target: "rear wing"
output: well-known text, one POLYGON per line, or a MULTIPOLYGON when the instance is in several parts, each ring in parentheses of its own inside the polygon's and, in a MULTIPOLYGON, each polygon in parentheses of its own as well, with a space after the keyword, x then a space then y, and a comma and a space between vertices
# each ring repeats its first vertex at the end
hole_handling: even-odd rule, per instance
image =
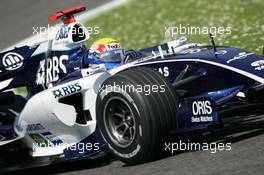
POLYGON ((54 22, 58 20, 62 20, 63 24, 56 28, 56 29, 51 38, 53 39, 53 46, 55 45, 59 45, 59 47, 63 47, 61 45, 74 44, 82 43, 90 38, 89 33, 84 25, 76 21, 74 15, 81 12, 86 10, 86 8, 83 4, 79 6, 60 11, 53 14, 48 17, 49 20, 54 22))
POLYGON ((59 19, 61 19, 64 24, 68 24, 71 23, 76 22, 75 17, 74 19, 74 14, 81 12, 86 10, 86 7, 84 5, 80 5, 80 6, 75 7, 60 11, 56 13, 55 13, 48 17, 49 20, 51 21, 55 21, 59 19))

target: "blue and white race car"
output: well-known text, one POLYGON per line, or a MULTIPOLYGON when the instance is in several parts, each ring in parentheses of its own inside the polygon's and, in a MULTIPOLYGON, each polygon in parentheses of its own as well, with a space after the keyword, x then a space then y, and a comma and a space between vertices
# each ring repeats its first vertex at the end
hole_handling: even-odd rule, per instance
MULTIPOLYGON (((79 158, 94 158, 102 156, 109 152, 127 164, 137 164, 152 160, 160 146, 164 146, 162 142, 167 135, 183 132, 196 131, 218 128, 222 125, 220 118, 230 116, 263 113, 264 67, 264 57, 238 48, 226 47, 216 47, 212 39, 212 46, 205 47, 194 43, 188 44, 186 37, 157 46, 143 49, 138 51, 118 52, 103 54, 86 50, 83 42, 89 39, 89 35, 82 24, 75 21, 73 15, 86 9, 83 5, 56 13, 48 18, 52 20, 62 19, 63 23, 44 39, 36 43, 0 53, 0 146, 6 146, 17 141, 26 148, 32 157, 54 157, 65 160, 79 158), (23 97, 8 90, 18 87, 26 87, 28 91, 27 97, 23 97), (112 54, 124 54, 124 57, 112 57, 112 54)), ((118 49, 119 46, 110 42, 106 47, 118 49)), ((104 48, 99 47, 94 49, 99 50, 104 48)))

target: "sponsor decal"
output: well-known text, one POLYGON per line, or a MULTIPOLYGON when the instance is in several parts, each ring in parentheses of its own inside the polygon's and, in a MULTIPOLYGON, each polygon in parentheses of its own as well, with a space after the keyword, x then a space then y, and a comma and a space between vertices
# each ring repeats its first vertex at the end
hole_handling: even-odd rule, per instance
POLYGON ((46 133, 41 133, 41 135, 42 135, 48 140, 55 145, 58 145, 63 143, 63 141, 61 139, 49 132, 44 132, 46 133))
POLYGON ((166 67, 160 68, 158 68, 158 71, 166 77, 170 76, 169 75, 169 68, 165 66, 166 67))
POLYGON ((241 60, 246 58, 250 55, 253 55, 255 53, 250 53, 242 52, 240 53, 232 58, 232 59, 227 60, 226 64, 227 62, 228 64, 233 61, 237 60, 241 60))
POLYGON ((192 119, 191 117, 192 122, 209 122, 213 121, 212 113, 213 111, 211 103, 209 100, 204 100, 206 101, 194 101, 192 104, 192 110, 193 114, 192 119))
POLYGON ((53 58, 48 58, 47 60, 43 60, 41 61, 37 72, 36 79, 36 84, 39 85, 44 85, 45 83, 49 84, 49 83, 58 81, 59 79, 59 74, 62 73, 66 74, 67 72, 66 66, 65 65, 65 61, 69 60, 68 59, 68 55, 63 55, 59 57, 55 56, 51 57, 53 58), (47 62, 47 65, 44 63, 47 62))
POLYGON ((107 50, 117 49, 121 47, 120 44, 116 43, 114 44, 107 44, 107 50))
POLYGON ((214 53, 218 55, 223 55, 227 53, 227 51, 225 50, 218 50, 218 51, 214 53))
POLYGON ((24 57, 17 53, 13 52, 8 52, 10 53, 5 54, 2 60, 3 65, 7 71, 8 70, 11 71, 11 70, 15 70, 19 68, 23 65, 24 57))
POLYGON ((260 60, 256 61, 252 63, 251 64, 252 67, 255 67, 255 70, 263 70, 264 68, 264 60, 260 60))
POLYGON ((82 88, 80 84, 77 82, 78 83, 71 84, 58 89, 52 91, 53 94, 55 98, 57 98, 67 96, 81 91, 82 88))
POLYGON ((45 127, 38 123, 39 124, 29 124, 27 128, 27 131, 35 131, 44 130, 45 128, 45 127))
POLYGON ((41 135, 37 133, 33 133, 28 135, 36 142, 39 147, 49 147, 50 145, 48 141, 49 140, 47 140, 41 135))
POLYGON ((71 28, 72 27, 61 27, 57 34, 56 35, 55 39, 57 40, 66 39, 69 37, 69 32, 71 28))

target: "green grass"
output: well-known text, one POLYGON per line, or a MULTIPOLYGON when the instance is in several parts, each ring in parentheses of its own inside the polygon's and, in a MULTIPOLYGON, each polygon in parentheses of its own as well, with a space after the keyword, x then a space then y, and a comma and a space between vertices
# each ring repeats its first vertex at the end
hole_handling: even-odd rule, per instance
MULTIPOLYGON (((99 26, 101 30, 99 35, 91 35, 91 39, 86 44, 89 48, 92 43, 97 39, 105 37, 112 37, 118 39, 125 49, 139 49, 157 44, 180 37, 175 35, 173 39, 165 35, 165 27, 170 26, 179 26, 180 24, 184 26, 207 27, 221 27, 231 27, 232 34, 228 35, 218 35, 216 38, 216 45, 225 45, 243 48, 247 50, 261 54, 264 43, 264 0, 225 0, 219 1, 203 0, 199 1, 195 0, 139 0, 132 0, 127 4, 105 13, 93 19, 88 20, 85 24, 88 26, 99 26)), ((187 35, 189 41, 209 44, 210 43, 208 35, 187 35)))
POLYGON ((14 91, 15 94, 21 95, 25 97, 27 96, 27 89, 24 87, 20 87, 22 88, 16 88, 14 91))

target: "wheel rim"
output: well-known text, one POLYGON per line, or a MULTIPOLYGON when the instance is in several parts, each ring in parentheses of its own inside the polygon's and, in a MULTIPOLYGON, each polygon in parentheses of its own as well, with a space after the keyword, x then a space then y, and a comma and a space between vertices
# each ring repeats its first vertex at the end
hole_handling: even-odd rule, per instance
POLYGON ((126 101, 121 98, 117 97, 111 97, 107 102, 104 109, 104 126, 111 141, 115 143, 117 146, 122 147, 126 147, 132 144, 135 138, 136 128, 135 118, 131 108, 130 107, 126 101))

